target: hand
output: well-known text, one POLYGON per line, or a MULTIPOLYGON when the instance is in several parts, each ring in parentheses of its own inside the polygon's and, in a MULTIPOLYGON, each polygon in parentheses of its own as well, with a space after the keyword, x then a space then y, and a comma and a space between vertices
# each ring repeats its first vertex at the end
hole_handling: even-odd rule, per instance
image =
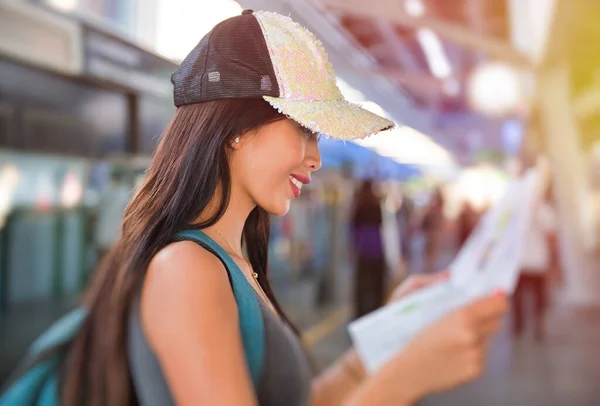
POLYGON ((498 293, 492 296, 480 299, 447 315, 416 336, 399 354, 374 375, 369 377, 349 401, 347 405, 412 405, 426 395, 450 389, 476 379, 484 370, 485 358, 492 334, 499 330, 502 318, 508 308, 509 301, 504 294, 498 293))
POLYGON ((405 384, 413 387, 416 394, 414 400, 428 394, 450 389, 478 378, 484 370, 486 354, 492 335, 499 330, 502 318, 508 308, 508 300, 504 294, 500 293, 480 299, 444 317, 414 338, 400 354, 385 367, 392 369, 397 368, 402 371, 401 378, 408 380, 405 384))
POLYGON ((425 274, 411 275, 398 286, 394 289, 388 300, 388 303, 398 300, 427 286, 447 280, 450 276, 448 271, 444 271, 436 274, 425 274))

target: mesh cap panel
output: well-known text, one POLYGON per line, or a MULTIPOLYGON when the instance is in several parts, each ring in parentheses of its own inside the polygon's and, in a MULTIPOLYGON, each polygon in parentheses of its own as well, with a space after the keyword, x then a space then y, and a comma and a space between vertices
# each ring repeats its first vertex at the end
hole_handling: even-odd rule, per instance
POLYGON ((252 14, 243 14, 223 21, 207 34, 183 61, 171 77, 174 88, 174 101, 176 106, 198 103, 206 101, 230 98, 259 98, 263 96, 279 97, 279 87, 267 46, 259 23, 252 14))

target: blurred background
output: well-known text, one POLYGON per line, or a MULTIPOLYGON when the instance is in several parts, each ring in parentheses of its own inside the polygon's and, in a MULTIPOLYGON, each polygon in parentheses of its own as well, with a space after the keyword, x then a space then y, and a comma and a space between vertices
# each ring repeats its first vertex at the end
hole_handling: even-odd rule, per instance
POLYGON ((347 98, 398 123, 396 130, 357 142, 320 141, 324 166, 286 217, 272 219, 270 269, 274 289, 322 369, 351 345, 345 328, 350 320, 377 307, 396 283, 411 274, 445 269, 484 213, 502 195, 511 179, 536 162, 544 162, 552 174, 545 220, 539 231, 546 249, 532 259, 518 290, 518 312, 510 316, 491 350, 489 368, 479 381, 455 391, 423 400, 422 405, 589 405, 600 404, 600 350, 600 123, 600 2, 587 0, 213 0, 0 0, 0 379, 2 383, 37 335, 76 304, 87 280, 102 254, 118 239, 122 212, 141 181, 159 137, 174 111, 169 76, 179 62, 216 23, 245 9, 270 10, 289 15, 321 38, 337 72, 339 86, 347 98), (380 238, 375 246, 360 241, 374 229, 380 238))

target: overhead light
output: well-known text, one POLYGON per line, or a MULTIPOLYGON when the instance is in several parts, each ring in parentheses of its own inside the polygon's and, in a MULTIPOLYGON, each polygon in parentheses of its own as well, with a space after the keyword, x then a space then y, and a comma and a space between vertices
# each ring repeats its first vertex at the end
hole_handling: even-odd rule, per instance
POLYGON ((404 5, 406 12, 411 16, 415 17, 419 17, 423 16, 425 12, 425 8, 423 2, 420 0, 405 0, 404 5))
POLYGON ((477 208, 484 208, 488 203, 496 201, 504 195, 508 186, 508 181, 504 173, 488 165, 481 165, 479 166, 467 168, 463 170, 457 183, 458 189, 464 199, 468 201, 477 208))
POLYGON ((455 78, 452 77, 445 80, 444 79, 443 85, 442 83, 444 93, 450 96, 456 96, 459 94, 461 87, 460 82, 455 78))
POLYGON ((449 78, 452 74, 452 68, 439 38, 430 28, 422 28, 417 31, 417 38, 424 52, 427 59, 428 65, 433 75, 441 79, 449 78))
POLYGON ((83 189, 80 178, 76 173, 72 172, 68 172, 66 175, 62 186, 60 198, 62 206, 66 208, 72 208, 81 202, 83 194, 83 189))
POLYGON ((468 99, 472 107, 477 110, 491 116, 500 116, 516 110, 523 101, 523 94, 518 73, 514 68, 506 64, 500 63, 486 63, 476 68, 469 79, 468 90, 468 99))
POLYGON ((400 126, 392 130, 381 133, 376 136, 354 141, 358 144, 374 150, 381 155, 389 157, 401 163, 406 163, 420 165, 435 165, 446 166, 454 164, 454 160, 448 151, 427 136, 410 127, 400 126))
POLYGON ((0 168, 0 229, 3 227, 8 216, 11 212, 13 208, 13 199, 19 184, 20 174, 18 168, 8 162, 0 168))
POLYGON ((74 10, 78 5, 78 1, 76 0, 48 0, 49 5, 61 11, 65 12, 69 12, 74 10))

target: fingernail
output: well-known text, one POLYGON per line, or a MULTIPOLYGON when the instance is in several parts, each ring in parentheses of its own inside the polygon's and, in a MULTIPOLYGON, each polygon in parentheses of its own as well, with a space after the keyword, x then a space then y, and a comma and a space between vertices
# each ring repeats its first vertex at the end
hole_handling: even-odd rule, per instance
POLYGON ((504 296, 505 294, 504 290, 502 289, 496 289, 492 292, 493 296, 504 296))

